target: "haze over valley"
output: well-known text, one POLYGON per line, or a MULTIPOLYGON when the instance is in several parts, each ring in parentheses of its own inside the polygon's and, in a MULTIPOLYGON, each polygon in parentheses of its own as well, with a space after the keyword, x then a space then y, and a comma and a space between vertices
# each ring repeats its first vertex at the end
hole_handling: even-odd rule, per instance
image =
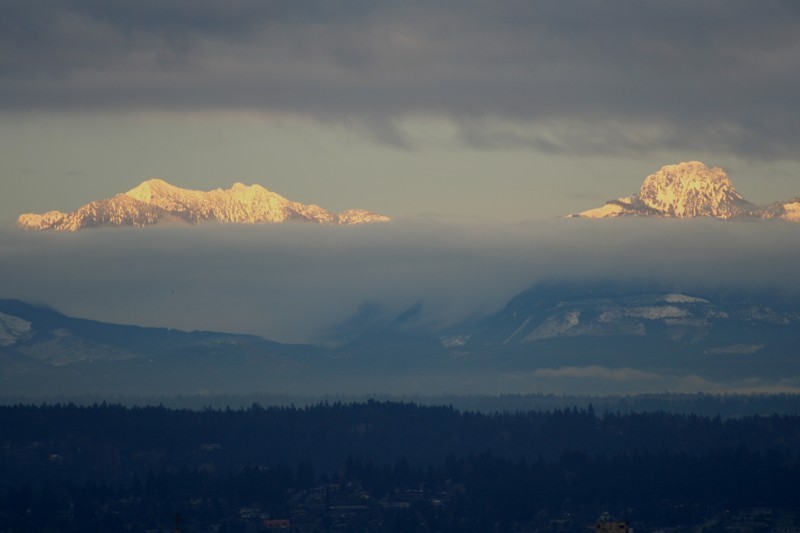
POLYGON ((800 253, 794 200, 759 208, 739 195, 724 171, 696 161, 665 166, 645 179, 639 194, 572 217, 514 224, 391 218, 357 209, 335 214, 320 207, 291 201, 256 184, 206 192, 182 189, 155 178, 107 200, 93 201, 72 213, 25 214, 6 233, 0 273, 6 305, 24 312, 1 314, 6 390, 24 393, 124 392, 135 395, 202 392, 245 393, 263 390, 312 394, 416 391, 421 394, 472 393, 714 391, 795 391, 800 385, 795 348, 800 339, 800 283, 795 272, 800 253), (88 323, 26 306, 23 302, 53 306, 64 314, 94 320, 88 323))
POLYGON ((104 202, 93 202, 71 214, 22 215, 17 229, 7 229, 0 272, 6 299, 0 319, 5 388, 18 394, 77 393, 175 394, 272 392, 318 394, 414 391, 419 394, 564 392, 600 394, 661 391, 798 391, 800 379, 796 348, 800 338, 800 284, 795 272, 800 256, 800 236, 790 206, 760 210, 738 195, 723 171, 695 162, 668 166, 647 178, 638 197, 566 218, 517 225, 448 223, 430 220, 396 220, 359 210, 357 219, 289 201, 258 186, 201 192, 183 190, 154 179, 104 202), (47 304, 67 314, 95 320, 83 321, 22 303, 47 304), (657 199, 670 203, 659 211, 648 203, 657 199), (22 230, 84 230, 71 234, 22 230))

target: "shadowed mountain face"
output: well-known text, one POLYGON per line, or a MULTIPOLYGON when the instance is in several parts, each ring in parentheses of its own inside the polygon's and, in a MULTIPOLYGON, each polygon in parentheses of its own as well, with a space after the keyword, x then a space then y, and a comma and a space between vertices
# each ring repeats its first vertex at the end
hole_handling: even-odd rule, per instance
POLYGON ((187 332, 169 329, 119 325, 68 317, 51 309, 32 306, 16 300, 0 300, 0 375, 5 393, 28 394, 74 393, 147 394, 174 392, 197 392, 232 389, 245 376, 250 376, 249 387, 266 386, 308 365, 308 358, 317 358, 318 350, 312 346, 287 346, 257 336, 198 331, 187 332))
POLYGON ((800 223, 800 199, 795 198, 785 202, 778 202, 762 208, 747 201, 738 193, 724 171, 717 167, 710 168, 698 161, 664 166, 657 172, 647 177, 636 195, 610 201, 601 207, 585 211, 573 216, 584 218, 611 218, 623 216, 637 216, 679 218, 708 217, 726 220, 731 219, 777 219, 800 223))
POLYGON ((18 226, 38 230, 75 231, 90 227, 117 226, 131 226, 138 227, 173 221, 195 224, 207 222, 249 224, 266 223, 277 223, 293 220, 324 224, 337 224, 346 225, 389 221, 388 217, 360 209, 352 209, 336 214, 317 206, 291 201, 258 185, 246 186, 238 182, 228 190, 216 189, 209 192, 181 189, 159 179, 150 179, 131 190, 108 199, 92 202, 71 213, 53 211, 43 214, 22 214, 18 220, 18 226))
POLYGON ((715 373, 728 371, 735 365, 764 364, 763 371, 773 361, 772 371, 779 372, 781 361, 795 368, 799 363, 794 356, 794 344, 800 340, 800 314, 796 309, 785 310, 736 295, 700 296, 674 292, 650 291, 630 287, 596 286, 579 289, 573 287, 542 285, 516 296, 502 311, 480 321, 443 342, 464 352, 480 353, 495 350, 548 358, 556 365, 558 356, 566 361, 573 357, 585 364, 655 368, 696 372, 702 369, 715 373))
POLYGON ((5 394, 107 393, 140 395, 218 392, 233 393, 265 392, 315 394, 328 393, 489 393, 554 391, 594 393, 669 390, 713 390, 742 387, 800 387, 800 311, 794 301, 778 306, 774 299, 732 294, 692 294, 635 285, 624 286, 600 282, 583 284, 543 284, 519 294, 497 313, 454 327, 442 327, 420 302, 395 316, 371 302, 326 333, 327 347, 279 344, 256 336, 116 325, 67 317, 49 309, 34 307, 15 300, 0 300, 0 377, 5 394))
POLYGON ((524 292, 512 299, 502 311, 479 322, 469 329, 469 345, 524 345, 552 339, 591 337, 596 338, 647 337, 649 341, 667 341, 697 346, 712 353, 754 353, 770 342, 772 330, 785 328, 788 335, 800 333, 800 312, 777 310, 770 306, 740 297, 728 300, 671 292, 645 290, 635 287, 592 285, 581 289, 577 286, 549 285, 544 284, 524 292), (729 347, 724 344, 735 340, 742 343, 751 342, 749 350, 744 350, 744 343, 729 347))

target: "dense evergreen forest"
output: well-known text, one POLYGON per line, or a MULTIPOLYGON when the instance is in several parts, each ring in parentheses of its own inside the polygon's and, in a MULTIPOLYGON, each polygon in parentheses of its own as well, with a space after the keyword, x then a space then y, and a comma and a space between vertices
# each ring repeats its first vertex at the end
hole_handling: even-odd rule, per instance
POLYGON ((323 403, 301 408, 289 407, 190 410, 112 405, 20 405, 0 407, 0 531, 172 531, 178 514, 182 531, 260 531, 278 528, 301 531, 581 531, 604 511, 629 521, 641 531, 653 528, 703 526, 708 530, 724 530, 732 519, 771 527, 777 522, 795 528, 800 508, 800 415, 781 415, 726 418, 670 413, 595 413, 594 408, 488 414, 404 403, 368 401, 357 403, 323 403))

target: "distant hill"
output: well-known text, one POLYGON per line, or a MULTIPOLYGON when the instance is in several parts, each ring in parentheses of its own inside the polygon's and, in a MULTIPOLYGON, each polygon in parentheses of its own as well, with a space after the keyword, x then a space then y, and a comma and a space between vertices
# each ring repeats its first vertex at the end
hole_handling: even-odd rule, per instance
POLYGON ((68 317, 53 310, 13 300, 0 300, 0 380, 4 394, 203 394, 207 393, 350 394, 379 393, 404 394, 561 392, 566 393, 651 392, 772 387, 790 391, 800 387, 800 308, 791 300, 781 303, 768 295, 698 294, 636 284, 594 283, 543 283, 521 293, 496 313, 453 326, 440 325, 420 302, 395 316, 374 303, 368 303, 325 333, 320 346, 282 344, 251 335, 117 325, 68 317))
POLYGON ((33 306, 17 300, 0 300, 0 374, 5 392, 18 394, 73 393, 151 394, 171 391, 177 393, 196 393, 235 389, 237 384, 247 383, 251 388, 266 386, 308 365, 307 359, 318 357, 320 351, 311 345, 285 345, 256 336, 202 331, 186 331, 112 324, 69 317, 49 308, 33 306))

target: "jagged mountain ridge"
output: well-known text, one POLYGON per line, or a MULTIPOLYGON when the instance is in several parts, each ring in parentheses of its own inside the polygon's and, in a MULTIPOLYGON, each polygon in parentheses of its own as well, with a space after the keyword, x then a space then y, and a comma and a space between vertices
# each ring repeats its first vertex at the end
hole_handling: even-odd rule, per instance
POLYGON ((70 213, 52 211, 42 214, 23 214, 18 219, 18 226, 29 229, 59 231, 75 231, 89 227, 120 226, 142 227, 172 221, 196 224, 207 222, 248 224, 277 223, 293 220, 324 224, 347 225, 390 221, 389 217, 360 209, 350 209, 337 214, 313 204, 309 205, 289 200, 259 185, 248 186, 237 182, 229 189, 216 189, 209 191, 190 190, 174 186, 161 179, 149 179, 132 189, 108 199, 91 202, 70 213))
POLYGON ((724 170, 718 167, 709 167, 696 160, 663 167, 646 178, 637 194, 609 201, 603 206, 570 216, 581 218, 612 218, 624 216, 633 216, 679 218, 708 217, 725 220, 734 219, 773 219, 800 222, 800 197, 783 202, 777 202, 762 208, 746 200, 735 188, 724 170))

